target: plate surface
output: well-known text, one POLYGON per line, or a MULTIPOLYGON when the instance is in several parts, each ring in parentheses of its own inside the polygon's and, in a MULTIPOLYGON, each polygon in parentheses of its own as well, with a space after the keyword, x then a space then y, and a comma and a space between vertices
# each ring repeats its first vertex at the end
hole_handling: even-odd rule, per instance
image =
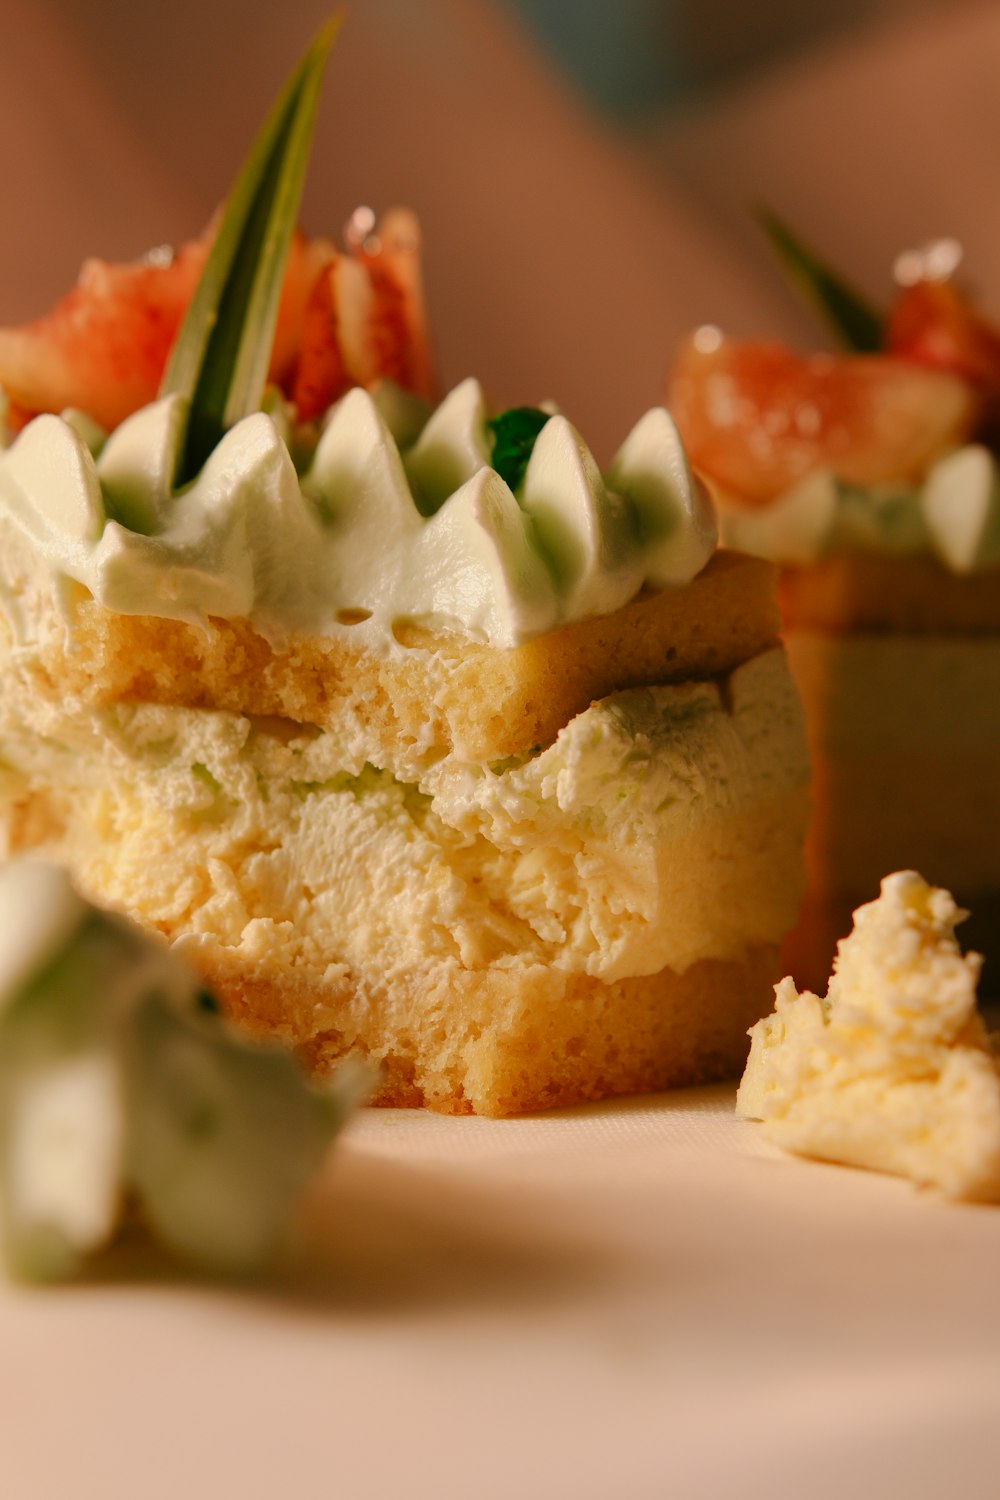
POLYGON ((996 1495, 995 1423, 1000 1385, 1000 1210, 944 1203, 901 1182, 782 1156, 733 1118, 733 1089, 715 1088, 509 1121, 458 1120, 405 1111, 365 1111, 347 1131, 306 1208, 286 1272, 267 1286, 220 1287, 179 1276, 139 1246, 118 1251, 98 1281, 54 1291, 0 1288, 0 1440, 4 1495, 14 1500, 165 1500, 169 1497, 430 1497, 573 1496, 794 1497, 996 1495))

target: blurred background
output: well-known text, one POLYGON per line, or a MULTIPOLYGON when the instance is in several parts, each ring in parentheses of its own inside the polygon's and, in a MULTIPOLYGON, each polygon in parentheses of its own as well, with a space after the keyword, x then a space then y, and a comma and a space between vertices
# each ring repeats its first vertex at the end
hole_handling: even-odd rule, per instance
POLYGON ((573 4, 571 0, 508 0, 514 9, 522 13, 550 52, 600 107, 623 119, 637 120, 661 109, 679 107, 711 95, 865 23, 888 19, 933 5, 936 0, 769 0, 753 6, 730 0, 619 0, 615 3, 573 4))
MULTIPOLYGON (((354 206, 408 203, 421 217, 431 320, 443 384, 477 373, 498 405, 556 399, 606 457, 641 411, 658 399, 673 343, 698 321, 806 342, 820 336, 788 293, 751 219, 756 202, 774 206, 874 297, 885 300, 897 251, 945 233, 966 243, 968 273, 997 311, 995 143, 1000 136, 1000 6, 987 0, 575 0, 353 0, 330 66, 303 214, 308 231, 336 236, 354 206)), ((0 238, 0 323, 22 322, 38 314, 71 284, 85 255, 124 260, 197 233, 224 193, 272 96, 330 6, 323 0, 173 0, 170 6, 143 7, 130 0, 0 0, 5 41, 0 57, 0 125, 5 141, 6 230, 0 238)))

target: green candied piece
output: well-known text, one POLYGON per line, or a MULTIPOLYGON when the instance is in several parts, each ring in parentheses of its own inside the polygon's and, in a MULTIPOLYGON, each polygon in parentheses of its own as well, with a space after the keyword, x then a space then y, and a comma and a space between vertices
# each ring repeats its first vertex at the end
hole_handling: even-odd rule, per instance
POLYGON ((225 431, 261 406, 287 259, 303 186, 324 64, 340 22, 335 17, 321 29, 273 107, 228 197, 214 242, 168 363, 159 395, 179 395, 190 403, 187 427, 174 484, 181 486, 194 477, 225 431))
POLYGON ((534 407, 519 407, 507 410, 488 420, 486 425, 493 435, 492 467, 504 480, 512 491, 516 491, 522 482, 536 440, 552 414, 534 407))
POLYGON ((857 353, 877 353, 884 348, 884 319, 858 292, 802 241, 780 217, 767 207, 756 209, 757 219, 792 279, 844 348, 857 353))

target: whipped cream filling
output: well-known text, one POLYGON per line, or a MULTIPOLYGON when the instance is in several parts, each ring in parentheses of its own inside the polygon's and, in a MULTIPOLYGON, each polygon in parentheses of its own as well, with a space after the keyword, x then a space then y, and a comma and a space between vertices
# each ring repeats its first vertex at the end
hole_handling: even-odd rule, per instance
POLYGON ((450 756, 418 772, 404 760, 382 768, 369 763, 363 739, 221 712, 133 703, 98 709, 23 681, 0 704, 0 839, 23 837, 15 810, 32 804, 44 855, 70 867, 84 891, 203 953, 226 949, 246 963, 321 976, 316 993, 350 975, 405 976, 427 971, 540 965, 609 982, 670 967, 681 973, 702 959, 741 960, 750 945, 776 944, 794 920, 799 901, 808 773, 799 705, 782 651, 774 647, 734 670, 725 680, 626 690, 594 703, 563 727, 553 744, 528 758, 479 767, 450 756))
POLYGON ((357 387, 334 406, 300 475, 291 457, 287 420, 263 411, 240 421, 226 434, 193 482, 176 492, 172 484, 187 413, 181 397, 167 397, 127 418, 105 441, 71 417, 39 416, 0 455, 0 513, 28 535, 52 572, 77 580, 107 609, 206 624, 209 617, 251 618, 263 634, 353 632, 361 645, 384 648, 401 620, 507 647, 566 622, 617 609, 645 587, 678 587, 700 571, 717 544, 714 512, 702 486, 691 474, 673 421, 661 407, 648 412, 633 429, 603 477, 586 444, 565 417, 554 413, 541 431, 516 495, 489 463, 492 449, 482 390, 471 378, 453 390, 413 439, 412 404, 392 432, 393 405, 357 387))
POLYGON ((814 562, 835 551, 865 551, 891 555, 933 554, 954 573, 968 573, 1000 564, 1000 469, 989 449, 972 443, 951 453, 934 465, 921 485, 869 488, 846 483, 827 470, 815 472, 764 507, 752 508, 720 496, 720 531, 725 545, 794 566, 814 562))

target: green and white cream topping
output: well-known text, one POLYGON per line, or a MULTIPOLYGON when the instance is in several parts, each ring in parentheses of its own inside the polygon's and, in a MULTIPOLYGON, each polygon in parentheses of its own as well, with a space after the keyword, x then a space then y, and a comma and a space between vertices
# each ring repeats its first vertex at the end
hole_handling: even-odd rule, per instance
POLYGON ((648 412, 635 426, 604 475, 581 437, 562 414, 545 419, 515 490, 493 466, 494 438, 478 382, 462 382, 414 433, 414 401, 354 388, 331 411, 314 446, 292 432, 281 404, 241 419, 226 432, 191 483, 173 486, 186 425, 185 398, 169 395, 126 420, 107 437, 73 415, 37 417, 0 456, 0 513, 26 534, 53 572, 76 580, 112 612, 149 614, 203 624, 208 617, 249 618, 268 636, 296 630, 328 635, 348 628, 361 645, 389 649, 397 621, 409 620, 498 646, 510 646, 563 623, 616 610, 644 588, 681 586, 701 570, 716 546, 715 515, 702 485, 692 476, 672 420, 662 407, 648 412))
POLYGON ((841 480, 827 470, 815 472, 766 506, 752 508, 732 502, 720 504, 720 531, 725 545, 789 565, 807 565, 833 553, 848 551, 874 552, 886 555, 932 554, 954 573, 964 574, 1000 564, 1000 468, 989 448, 969 443, 935 463, 920 486, 861 487, 841 480))
POLYGON ((290 1054, 245 1044, 230 1032, 209 996, 183 964, 125 920, 94 909, 76 893, 64 872, 46 865, 17 860, 0 868, 0 1244, 11 1272, 25 1279, 50 1280, 68 1276, 111 1240, 130 1201, 159 1238, 174 1253, 218 1271, 247 1272, 260 1266, 277 1244, 294 1201, 362 1091, 360 1070, 344 1071, 322 1091, 310 1087, 290 1054))

